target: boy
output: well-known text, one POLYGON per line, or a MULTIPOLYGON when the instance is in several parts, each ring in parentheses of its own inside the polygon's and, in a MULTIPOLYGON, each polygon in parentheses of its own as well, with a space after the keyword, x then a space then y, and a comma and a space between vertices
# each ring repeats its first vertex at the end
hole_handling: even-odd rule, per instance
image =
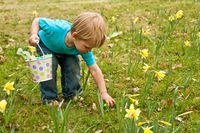
POLYGON ((75 93, 81 94, 82 90, 80 86, 80 68, 78 55, 80 54, 83 58, 87 65, 91 74, 96 82, 102 98, 108 106, 114 107, 115 101, 107 92, 104 79, 101 70, 96 63, 91 49, 95 47, 100 47, 104 42, 106 38, 106 32, 105 23, 101 15, 97 13, 91 12, 85 12, 76 17, 72 24, 65 20, 53 20, 46 18, 35 18, 32 23, 31 32, 30 31, 29 45, 36 46, 38 55, 42 55, 41 51, 37 48, 37 41, 42 48, 45 54, 52 54, 52 71, 53 79, 48 81, 40 82, 40 88, 42 101, 45 103, 46 101, 51 103, 58 104, 57 100, 58 100, 57 88, 56 79, 56 73, 58 65, 59 64, 61 68, 61 76, 62 92, 65 99, 73 99, 77 94, 75 93))

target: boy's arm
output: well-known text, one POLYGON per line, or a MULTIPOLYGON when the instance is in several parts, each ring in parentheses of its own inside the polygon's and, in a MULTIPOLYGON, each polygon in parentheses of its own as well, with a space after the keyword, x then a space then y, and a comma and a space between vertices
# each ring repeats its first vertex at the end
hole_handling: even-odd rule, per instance
POLYGON ((99 89, 101 96, 104 101, 106 101, 107 105, 111 106, 111 107, 115 105, 115 101, 107 92, 107 90, 105 84, 104 78, 101 70, 97 64, 95 62, 95 64, 89 67, 89 70, 95 81, 99 89))
POLYGON ((38 30, 39 32, 39 18, 35 18, 32 23, 31 29, 30 33, 29 44, 33 46, 36 46, 39 41, 38 30))

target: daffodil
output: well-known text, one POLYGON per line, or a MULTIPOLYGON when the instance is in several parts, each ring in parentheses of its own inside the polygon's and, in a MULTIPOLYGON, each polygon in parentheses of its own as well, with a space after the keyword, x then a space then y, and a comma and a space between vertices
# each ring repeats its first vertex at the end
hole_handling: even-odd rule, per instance
POLYGON ((113 15, 111 19, 112 19, 112 22, 115 22, 116 20, 116 19, 113 15))
POLYGON ((143 71, 146 72, 149 70, 150 66, 145 63, 144 62, 143 71))
POLYGON ((134 99, 130 97, 129 98, 130 100, 133 104, 138 105, 139 104, 138 100, 134 99))
POLYGON ((136 17, 133 21, 134 25, 135 24, 139 21, 139 17, 136 17))
POLYGON ((28 46, 28 47, 32 54, 35 52, 36 52, 36 48, 32 46, 28 46))
POLYGON ((38 13, 35 9, 32 13, 34 17, 38 17, 38 13))
POLYGON ((162 80, 166 75, 166 72, 164 71, 156 71, 155 74, 156 78, 157 76, 158 81, 162 80))
POLYGON ((184 40, 184 45, 187 47, 191 47, 191 45, 190 41, 186 40, 185 42, 184 40))
POLYGON ((161 123, 167 126, 171 126, 172 124, 168 122, 164 121, 158 121, 161 123))
POLYGON ((153 127, 145 127, 147 128, 143 128, 144 132, 145 133, 153 133, 153 131, 149 130, 153 127))
POLYGON ((4 113, 6 109, 7 101, 6 100, 2 100, 1 102, 0 100, 0 112, 4 113))
POLYGON ((141 54, 142 58, 146 59, 147 58, 149 54, 148 53, 148 49, 143 49, 140 51, 140 56, 141 54))
POLYGON ((196 34, 198 38, 199 36, 200 38, 200 32, 199 32, 196 34))
POLYGON ((14 90, 15 89, 13 85, 14 85, 14 82, 9 82, 4 85, 4 89, 3 90, 7 92, 8 95, 10 95, 10 91, 14 90))
POLYGON ((147 123, 148 122, 138 122, 137 126, 141 126, 147 123))
POLYGON ((179 19, 183 17, 183 12, 184 11, 180 10, 175 14, 176 19, 179 19))
POLYGON ((176 19, 174 15, 170 15, 168 19, 170 22, 177 20, 176 19))
POLYGON ((131 104, 129 109, 126 109, 127 114, 125 116, 126 118, 135 119, 133 120, 138 120, 138 118, 140 114, 141 110, 140 112, 140 109, 135 109, 133 104, 131 104))

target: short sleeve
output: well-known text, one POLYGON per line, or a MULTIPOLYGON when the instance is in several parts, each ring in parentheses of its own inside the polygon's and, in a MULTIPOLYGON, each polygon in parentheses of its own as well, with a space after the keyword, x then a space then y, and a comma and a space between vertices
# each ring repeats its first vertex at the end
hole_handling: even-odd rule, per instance
POLYGON ((39 25, 40 29, 46 32, 47 33, 51 33, 52 29, 56 28, 55 27, 55 21, 50 19, 41 17, 40 19, 39 17, 39 25))
POLYGON ((95 64, 96 61, 95 61, 94 57, 93 52, 87 52, 89 53, 81 54, 81 55, 85 62, 86 62, 87 66, 91 66, 95 64))

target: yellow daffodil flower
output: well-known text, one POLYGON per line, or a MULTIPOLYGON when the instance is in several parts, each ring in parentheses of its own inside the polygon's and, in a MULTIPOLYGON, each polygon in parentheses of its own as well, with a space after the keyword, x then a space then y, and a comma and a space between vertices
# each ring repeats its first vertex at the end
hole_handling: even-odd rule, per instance
POLYGON ((133 104, 131 104, 129 109, 126 109, 127 114, 124 116, 127 118, 138 120, 138 116, 139 116, 141 111, 139 110, 141 109, 136 109, 136 111, 133 104))
POLYGON ((190 41, 186 40, 184 43, 185 46, 187 47, 191 47, 191 45, 190 41))
POLYGON ((112 19, 112 22, 115 22, 116 20, 116 19, 113 15, 111 19, 112 19))
POLYGON ((135 24, 139 21, 139 17, 136 17, 133 21, 134 25, 135 24))
POLYGON ((130 97, 129 96, 130 101, 137 106, 138 106, 139 103, 138 100, 134 99, 130 97))
POLYGON ((32 13, 34 17, 38 17, 38 13, 35 9, 32 13))
POLYGON ((199 32, 196 34, 198 38, 199 36, 200 38, 200 32, 199 32))
POLYGON ((158 121, 161 123, 167 126, 171 126, 172 124, 168 122, 164 121, 158 121))
POLYGON ((153 133, 153 131, 149 130, 153 127, 145 127, 147 128, 143 128, 144 132, 145 133, 153 133))
POLYGON ((28 46, 28 47, 31 52, 32 53, 36 52, 36 48, 32 46, 28 46))
POLYGON ((2 100, 1 102, 0 100, 0 112, 4 113, 6 108, 7 102, 6 100, 2 100))
POLYGON ((164 71, 156 71, 155 74, 156 78, 157 76, 158 81, 162 80, 166 75, 166 72, 164 71))
POLYGON ((170 15, 168 19, 170 22, 177 20, 176 19, 174 15, 170 15))
POLYGON ((146 59, 147 58, 149 54, 148 53, 148 49, 143 49, 140 51, 140 56, 141 54, 142 58, 146 59))
POLYGON ((184 11, 180 10, 175 14, 176 19, 179 19, 183 17, 183 12, 184 11))
POLYGON ((148 122, 138 122, 137 126, 141 126, 147 123, 148 122))
POLYGON ((14 82, 9 82, 4 85, 4 89, 3 90, 7 92, 8 95, 10 95, 10 91, 14 90, 15 89, 13 85, 14 85, 14 82))
POLYGON ((146 72, 149 70, 150 66, 145 63, 144 62, 143 71, 146 72))

